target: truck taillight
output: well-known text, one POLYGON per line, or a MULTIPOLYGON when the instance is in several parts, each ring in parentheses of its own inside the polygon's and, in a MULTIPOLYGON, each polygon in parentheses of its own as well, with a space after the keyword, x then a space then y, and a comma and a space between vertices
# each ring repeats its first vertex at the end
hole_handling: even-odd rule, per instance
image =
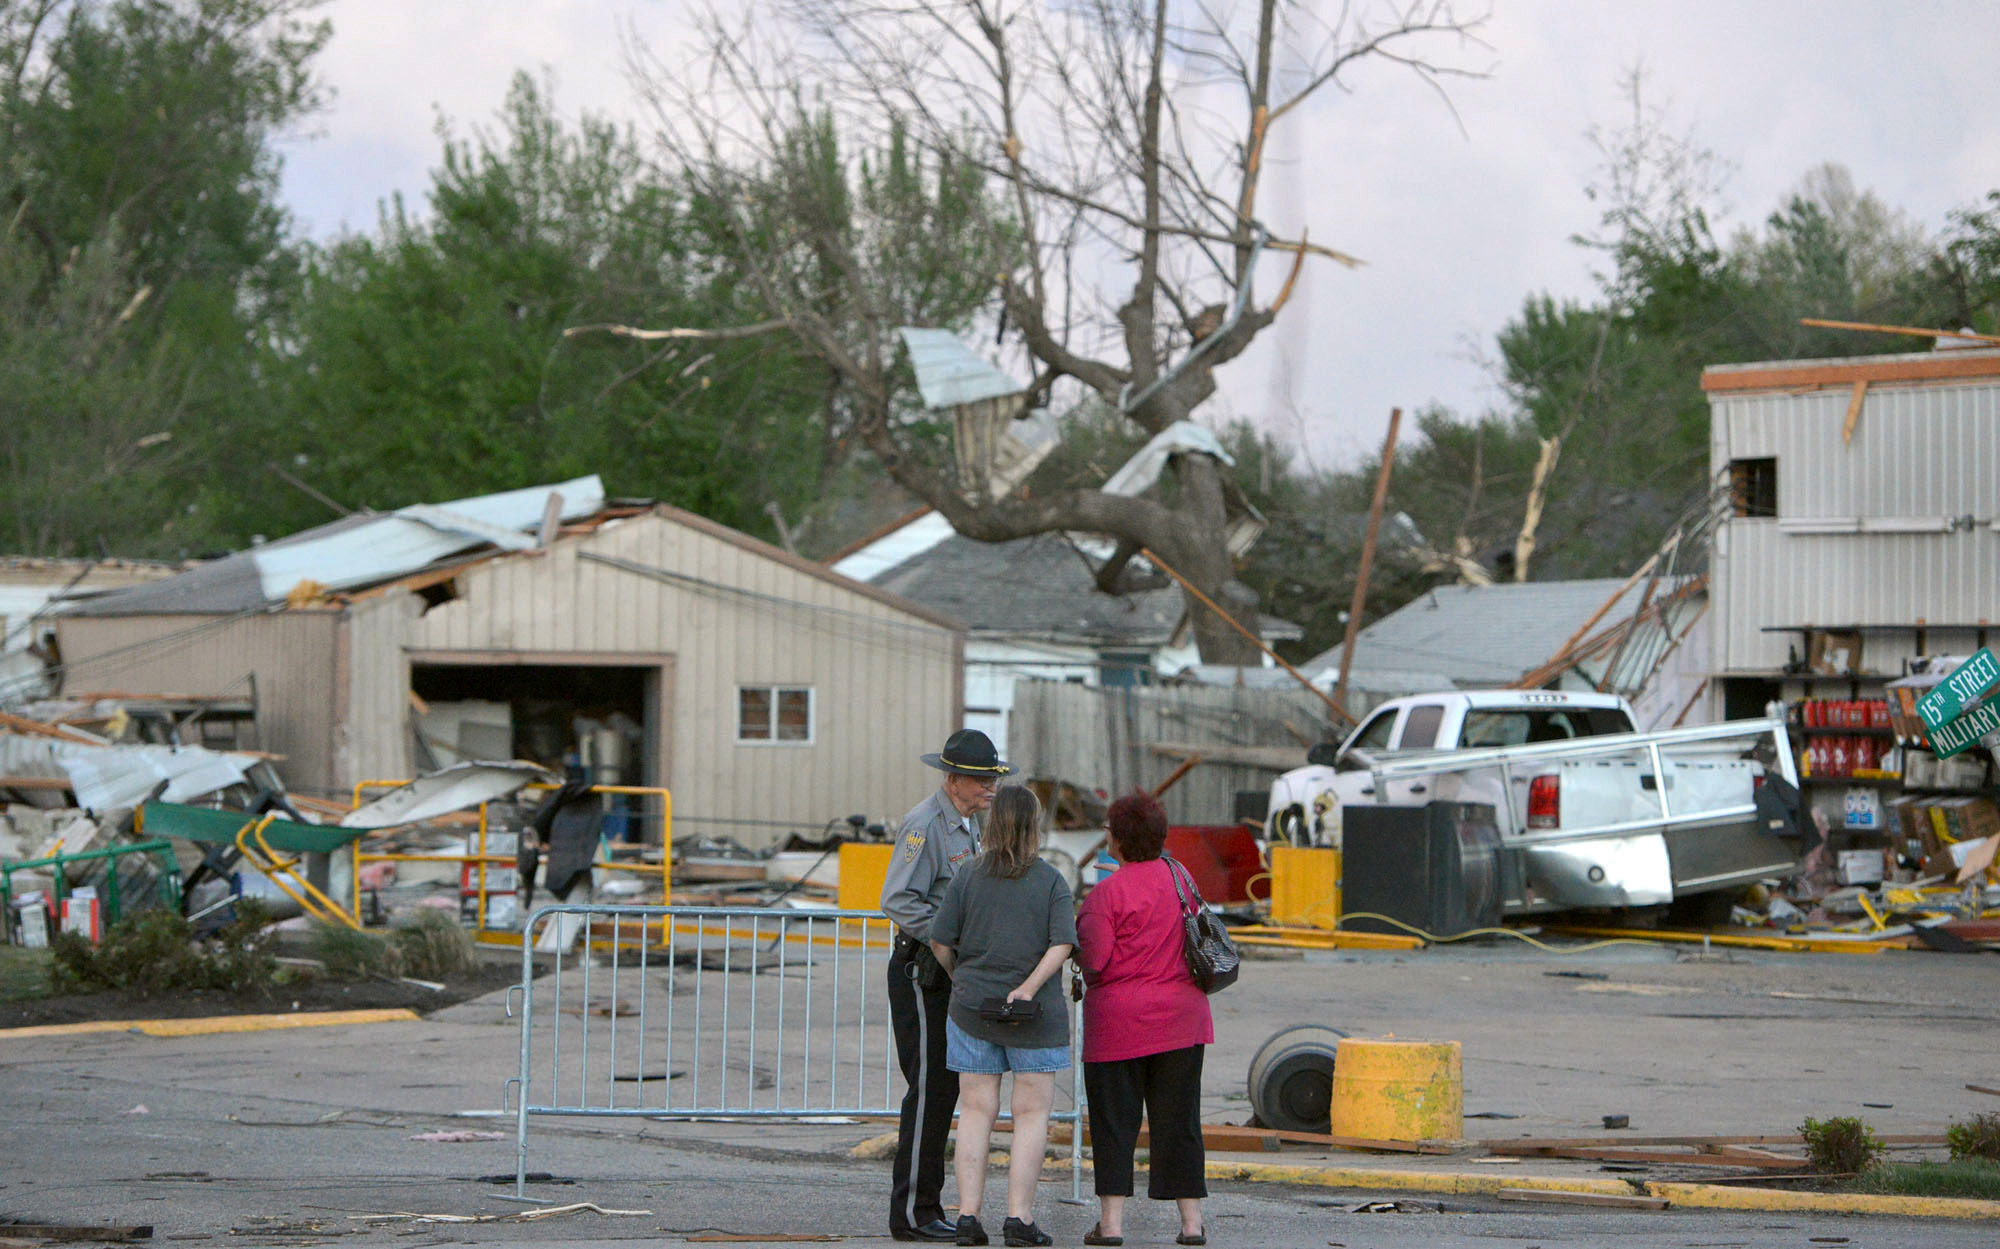
POLYGON ((1531 829, 1554 829, 1560 827, 1560 777, 1555 774, 1543 774, 1533 778, 1528 791, 1527 814, 1526 826, 1531 829))

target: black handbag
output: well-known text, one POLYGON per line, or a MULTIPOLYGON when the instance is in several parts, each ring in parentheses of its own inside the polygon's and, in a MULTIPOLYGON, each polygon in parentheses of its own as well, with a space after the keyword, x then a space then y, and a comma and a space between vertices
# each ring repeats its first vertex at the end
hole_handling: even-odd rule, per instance
POLYGON ((1207 994, 1213 994, 1235 983, 1240 973, 1239 954, 1221 919, 1206 908, 1187 868, 1170 858, 1165 858, 1180 904, 1183 929, 1183 954, 1189 971, 1198 986, 1207 994), (1185 890, 1182 884, 1182 875, 1187 875, 1185 890))

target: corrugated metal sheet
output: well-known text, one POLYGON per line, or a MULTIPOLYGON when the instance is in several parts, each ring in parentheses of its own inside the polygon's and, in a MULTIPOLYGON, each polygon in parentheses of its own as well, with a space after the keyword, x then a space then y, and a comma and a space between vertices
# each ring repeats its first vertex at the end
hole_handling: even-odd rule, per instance
POLYGON ((254 673, 262 748, 286 756, 277 766, 289 786, 309 793, 328 794, 336 786, 333 735, 336 706, 336 638, 342 616, 335 611, 307 610, 242 617, 216 617, 192 625, 186 616, 57 617, 56 629, 65 669, 64 688, 165 694, 246 695, 254 673))
POLYGON ((603 509, 605 498, 601 480, 593 475, 561 483, 467 498, 436 505, 416 504, 385 515, 358 514, 241 552, 162 581, 122 591, 77 606, 79 614, 230 613, 281 601, 299 584, 310 582, 332 590, 372 584, 411 572, 454 554, 487 545, 516 550, 533 544, 523 533, 539 526, 551 495, 560 495, 563 520, 591 515, 603 509))
MULTIPOLYGON (((1963 648, 1972 635, 1936 629, 2000 618, 2000 535, 1991 526, 2000 510, 2000 384, 1986 381, 1965 384, 1879 385, 1869 389, 1851 445, 1840 437, 1852 391, 1844 387, 1800 393, 1721 394, 1712 397, 1712 458, 1718 473, 1738 459, 1776 458, 1779 518, 1971 517, 1971 524, 1946 534, 1803 534, 1782 532, 1776 519, 1732 519, 1718 530, 1712 590, 1718 627, 1716 668, 1723 673, 1773 672, 1783 667, 1799 635, 1762 632, 1765 626, 1932 625, 1926 648, 1934 652, 1963 648)), ((1913 636, 1882 633, 1867 637, 1862 662, 1872 671, 1893 673, 1914 648, 1913 636)))
POLYGON ((1025 387, 973 352, 952 331, 906 327, 900 330, 910 356, 920 392, 928 408, 943 409, 1023 392, 1025 387))

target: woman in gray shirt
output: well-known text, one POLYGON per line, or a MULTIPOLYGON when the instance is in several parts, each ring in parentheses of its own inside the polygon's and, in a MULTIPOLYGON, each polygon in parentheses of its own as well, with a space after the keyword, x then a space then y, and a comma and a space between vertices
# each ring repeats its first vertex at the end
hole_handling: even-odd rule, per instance
POLYGON ((1076 943, 1074 903, 1063 875, 1037 857, 1041 839, 1038 801, 1029 790, 1016 786, 1000 789, 988 814, 981 857, 955 875, 932 922, 930 938, 941 963, 953 976, 946 1031, 947 1067, 960 1074, 959 1124, 955 1166, 960 1200, 957 1244, 986 1245, 990 1240, 979 1222, 991 1131, 999 1106, 1000 1077, 1011 1070, 1013 1127, 1004 1240, 1008 1246, 1044 1246, 1053 1242, 1034 1222, 1032 1207, 1045 1147, 1056 1072, 1069 1067, 1069 1026, 1057 973, 1076 943))

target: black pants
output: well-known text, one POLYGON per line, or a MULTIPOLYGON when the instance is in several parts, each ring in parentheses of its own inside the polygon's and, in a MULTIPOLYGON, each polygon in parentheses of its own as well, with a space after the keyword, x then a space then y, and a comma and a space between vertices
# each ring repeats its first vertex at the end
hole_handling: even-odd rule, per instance
POLYGON ((1143 1114, 1151 1140, 1148 1197, 1157 1200, 1207 1197, 1204 1171, 1205 1155, 1199 1117, 1203 1045, 1128 1059, 1084 1064, 1097 1196, 1128 1196, 1132 1195, 1134 1151, 1143 1114))
POLYGON ((947 1068, 945 1028, 950 982, 928 989, 918 987, 910 977, 914 941, 898 934, 887 972, 891 1019, 899 1065, 908 1086, 901 1107, 889 1223, 892 1233, 908 1230, 945 1217, 940 1197, 944 1180, 944 1152, 959 1092, 958 1075, 947 1068))

